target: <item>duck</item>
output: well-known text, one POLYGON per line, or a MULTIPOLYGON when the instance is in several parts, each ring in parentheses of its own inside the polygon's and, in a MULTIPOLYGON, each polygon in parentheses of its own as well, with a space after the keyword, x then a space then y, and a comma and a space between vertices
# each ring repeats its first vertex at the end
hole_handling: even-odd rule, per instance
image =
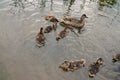
POLYGON ((70 63, 69 61, 65 61, 58 67, 61 68, 63 71, 68 72, 69 71, 69 67, 70 63))
POLYGON ((57 23, 54 23, 51 27, 51 25, 46 27, 44 30, 44 33, 49 33, 53 30, 56 31, 57 27, 57 23))
POLYGON ((37 45, 39 48, 43 46, 45 46, 45 42, 46 38, 43 32, 43 26, 42 28, 41 26, 40 31, 36 36, 36 39, 37 45))
POLYGON ((60 68, 64 71, 68 71, 66 72, 71 71, 72 72, 79 69, 80 68, 84 67, 86 62, 85 59, 80 59, 82 60, 72 61, 65 61, 58 67, 60 68))
POLYGON ((48 26, 44 29, 44 33, 49 33, 53 30, 53 26, 48 26))
POLYGON ((80 20, 73 18, 69 16, 66 17, 62 19, 62 21, 60 23, 61 26, 66 26, 64 27, 68 26, 71 26, 77 29, 78 29, 78 33, 81 33, 81 29, 84 27, 85 23, 85 18, 89 18, 85 15, 87 14, 82 14, 82 17, 81 15, 80 20))
POLYGON ((59 22, 57 18, 55 16, 51 16, 47 15, 49 16, 45 16, 45 20, 56 23, 59 22))
POLYGON ((118 61, 120 61, 120 54, 117 54, 113 56, 112 62, 114 63, 118 61))
POLYGON ((58 40, 62 39, 67 36, 68 30, 67 32, 68 27, 66 27, 60 32, 59 32, 56 38, 56 41, 60 41, 58 40))
POLYGON ((86 60, 85 59, 81 59, 76 61, 71 61, 71 64, 69 66, 69 70, 73 72, 74 71, 79 69, 80 68, 85 67, 86 60))
POLYGON ((89 66, 89 68, 88 72, 89 70, 88 74, 90 78, 93 78, 96 74, 97 73, 99 72, 99 69, 103 62, 103 59, 102 58, 98 58, 96 62, 91 63, 89 66))

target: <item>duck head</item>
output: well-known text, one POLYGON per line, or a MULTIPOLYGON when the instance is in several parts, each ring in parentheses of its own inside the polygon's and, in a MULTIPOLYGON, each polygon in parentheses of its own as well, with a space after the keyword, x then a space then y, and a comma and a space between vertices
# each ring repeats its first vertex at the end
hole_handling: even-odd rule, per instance
POLYGON ((85 15, 87 14, 83 14, 80 19, 80 20, 84 20, 85 18, 89 18, 85 15))
POLYGON ((85 59, 81 59, 80 61, 80 65, 81 63, 84 68, 85 66, 86 60, 85 59))
POLYGON ((82 17, 87 18, 88 18, 85 13, 84 15, 83 13, 82 17))
POLYGON ((41 27, 40 30, 40 34, 43 34, 43 27, 41 27))
POLYGON ((103 63, 103 59, 102 58, 98 58, 96 62, 97 64, 102 65, 103 63))
POLYGON ((115 54, 117 55, 113 56, 112 62, 114 63, 120 60, 120 54, 115 54))
POLYGON ((58 35, 56 38, 56 41, 59 41, 61 39, 58 35))
POLYGON ((114 58, 112 60, 113 64, 114 63, 118 61, 118 59, 114 58))

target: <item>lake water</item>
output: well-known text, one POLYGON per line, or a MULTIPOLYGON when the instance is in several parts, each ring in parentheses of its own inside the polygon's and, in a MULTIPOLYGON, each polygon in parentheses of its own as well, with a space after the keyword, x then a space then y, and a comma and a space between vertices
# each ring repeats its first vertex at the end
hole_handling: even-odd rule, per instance
POLYGON ((92 80, 92 79, 88 77, 88 66, 91 62, 95 61, 98 57, 102 57, 104 61, 104 66, 100 68, 100 72, 98 73, 97 74, 93 80, 120 80, 120 62, 113 64, 112 61, 112 56, 117 53, 120 53, 120 1, 118 0, 118 3, 111 8, 109 7, 105 7, 101 8, 98 6, 98 2, 95 0, 76 0, 72 2, 70 1, 72 0, 0 0, 0 80, 92 80), (57 33, 63 29, 59 24, 56 32, 52 32, 46 35, 47 40, 46 42, 46 46, 45 46, 41 48, 36 47, 35 37, 36 35, 39 31, 40 27, 47 27, 45 26, 53 24, 44 20, 44 16, 49 15, 53 15, 57 17, 60 21, 65 15, 69 15, 78 19, 79 19, 82 14, 84 14, 84 13, 90 18, 86 19, 85 31, 84 31, 77 37, 74 33, 70 32, 68 36, 57 43, 55 39, 57 33), (65 60, 77 60, 81 59, 82 58, 86 59, 86 64, 85 68, 80 69, 74 72, 64 72, 60 69, 57 67, 65 60))

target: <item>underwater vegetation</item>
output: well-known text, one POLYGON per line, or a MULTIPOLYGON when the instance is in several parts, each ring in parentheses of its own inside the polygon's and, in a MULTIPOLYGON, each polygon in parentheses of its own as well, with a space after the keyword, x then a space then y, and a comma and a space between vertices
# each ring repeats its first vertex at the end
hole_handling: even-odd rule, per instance
POLYGON ((100 6, 113 5, 118 1, 116 0, 99 0, 99 4, 100 6))

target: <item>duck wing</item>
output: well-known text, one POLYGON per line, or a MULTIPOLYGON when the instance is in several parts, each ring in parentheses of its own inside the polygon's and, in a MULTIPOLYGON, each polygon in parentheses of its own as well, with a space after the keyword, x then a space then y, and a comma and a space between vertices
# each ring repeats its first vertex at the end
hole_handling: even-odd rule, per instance
POLYGON ((47 26, 44 31, 46 33, 48 33, 52 31, 52 27, 51 26, 47 26))
POLYGON ((82 27, 83 27, 85 23, 84 21, 81 22, 80 20, 73 18, 66 18, 62 19, 61 23, 62 23, 68 26, 79 27, 77 28, 82 27))

